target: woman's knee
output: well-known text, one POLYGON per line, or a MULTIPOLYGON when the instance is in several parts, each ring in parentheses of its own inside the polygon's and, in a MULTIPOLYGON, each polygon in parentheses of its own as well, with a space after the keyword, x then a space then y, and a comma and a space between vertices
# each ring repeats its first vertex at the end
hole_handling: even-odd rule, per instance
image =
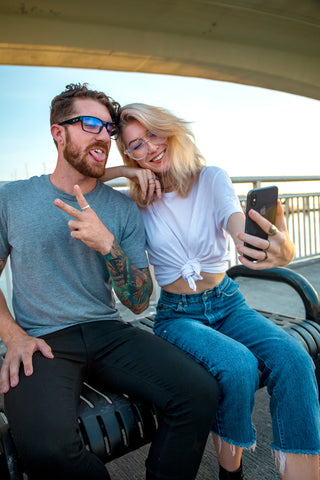
POLYGON ((226 394, 229 389, 232 393, 237 392, 237 395, 244 396, 253 395, 258 386, 259 382, 258 361, 254 355, 248 350, 244 350, 237 355, 234 359, 227 361, 220 371, 217 377, 222 390, 226 394))
POLYGON ((298 376, 306 379, 314 374, 314 363, 311 357, 305 349, 299 342, 292 338, 285 339, 277 345, 277 351, 275 355, 275 360, 276 364, 274 369, 278 368, 281 376, 286 377, 287 375, 294 376, 298 376))

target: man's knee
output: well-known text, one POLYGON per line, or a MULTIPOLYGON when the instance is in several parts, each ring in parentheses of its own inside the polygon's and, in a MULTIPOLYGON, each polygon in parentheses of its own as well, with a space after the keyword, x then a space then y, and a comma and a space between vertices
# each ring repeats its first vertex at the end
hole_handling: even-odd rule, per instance
MULTIPOLYGON (((204 423, 211 422, 215 415, 219 400, 219 387, 216 378, 203 367, 192 360, 190 361, 194 364, 192 370, 192 374, 185 378, 187 391, 181 400, 185 405, 186 412, 188 412, 190 420, 196 423, 202 422, 204 423)), ((183 412, 183 408, 179 411, 183 412)))
POLYGON ((203 367, 199 365, 199 372, 194 386, 190 386, 190 393, 192 397, 192 402, 195 407, 205 408, 206 407, 210 409, 211 411, 215 411, 218 405, 219 397, 219 387, 217 379, 209 372, 203 367))

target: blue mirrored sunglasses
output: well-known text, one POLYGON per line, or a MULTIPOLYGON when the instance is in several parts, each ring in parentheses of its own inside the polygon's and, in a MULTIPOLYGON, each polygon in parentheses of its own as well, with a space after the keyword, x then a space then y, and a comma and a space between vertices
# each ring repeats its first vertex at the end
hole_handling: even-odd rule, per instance
POLYGON ((64 121, 59 123, 59 125, 63 125, 68 124, 72 125, 76 123, 81 122, 81 126, 84 131, 89 133, 98 134, 100 133, 103 127, 105 127, 110 137, 114 139, 118 138, 119 131, 119 127, 115 123, 111 122, 106 122, 98 118, 90 116, 79 116, 64 121))

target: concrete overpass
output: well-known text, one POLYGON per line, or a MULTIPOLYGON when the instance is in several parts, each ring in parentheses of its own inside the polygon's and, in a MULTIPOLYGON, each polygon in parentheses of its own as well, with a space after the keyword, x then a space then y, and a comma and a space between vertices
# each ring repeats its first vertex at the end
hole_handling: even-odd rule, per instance
POLYGON ((0 0, 0 65, 26 65, 85 68, 191 76, 256 86, 283 91, 320 100, 320 0, 121 0, 0 0))

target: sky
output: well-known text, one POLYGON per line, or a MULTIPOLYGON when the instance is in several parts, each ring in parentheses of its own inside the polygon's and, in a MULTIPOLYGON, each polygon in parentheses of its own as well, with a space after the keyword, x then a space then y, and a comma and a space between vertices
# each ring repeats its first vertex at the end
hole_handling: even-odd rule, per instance
MULTIPOLYGON (((0 136, 1 140, 0 159, 0 181, 20 179, 53 171, 56 161, 56 150, 51 137, 49 121, 50 103, 53 97, 62 91, 68 83, 88 82, 90 88, 101 90, 118 101, 121 105, 137 101, 164 107, 190 122, 199 148, 205 157, 208 165, 215 165, 223 168, 232 176, 279 175, 320 175, 320 150, 319 133, 320 101, 265 89, 203 79, 163 75, 78 69, 68 69, 45 67, 0 66, 0 136)), ((109 167, 122 163, 114 143, 108 162, 109 167)))

